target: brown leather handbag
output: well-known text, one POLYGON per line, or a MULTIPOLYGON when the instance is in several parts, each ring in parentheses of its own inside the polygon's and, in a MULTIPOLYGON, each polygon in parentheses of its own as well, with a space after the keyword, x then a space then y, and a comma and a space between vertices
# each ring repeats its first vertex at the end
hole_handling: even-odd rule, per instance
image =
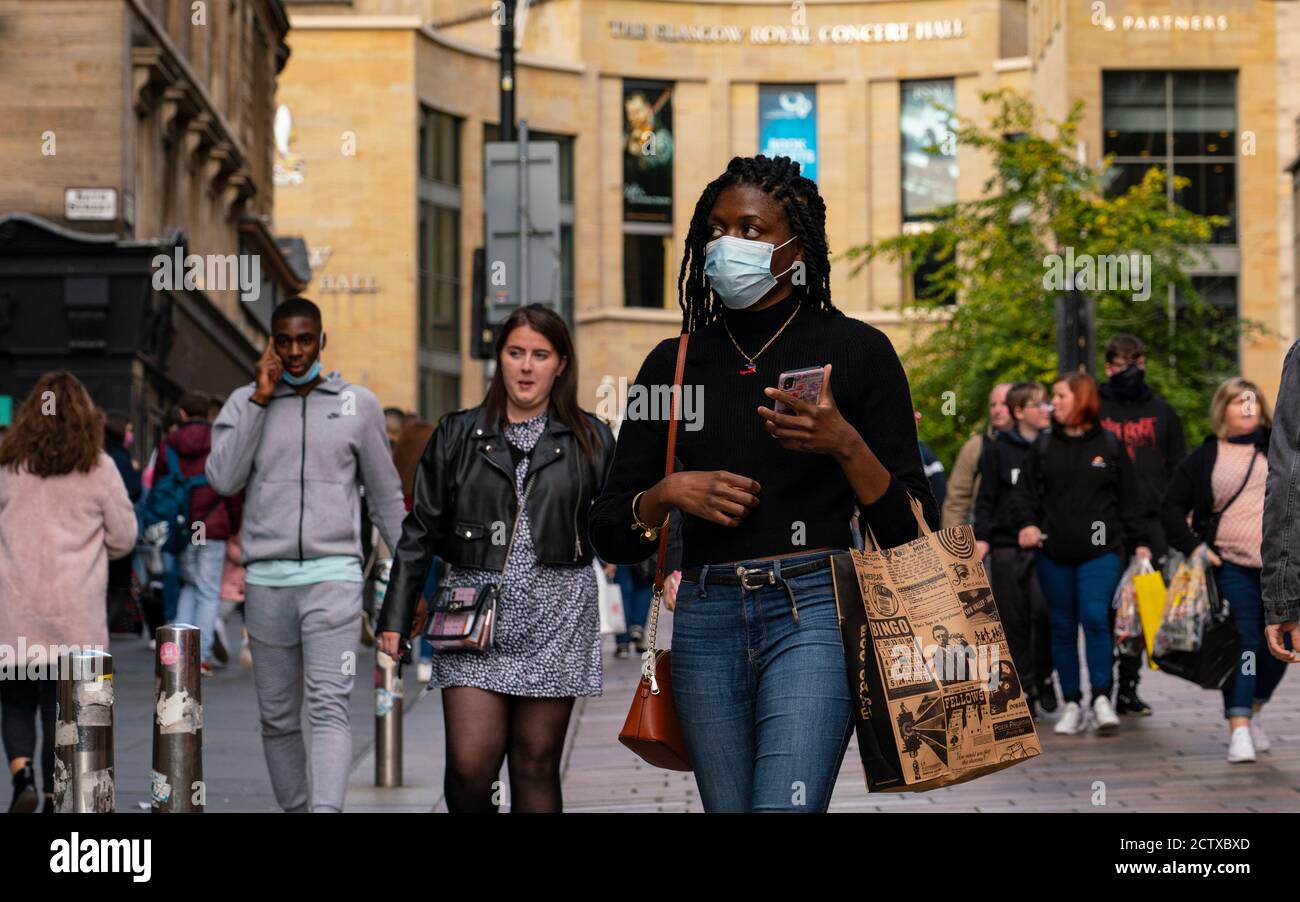
MULTIPOLYGON (((665 769, 688 771, 693 769, 678 717, 671 686, 671 670, 670 651, 656 648, 658 614, 664 592, 665 570, 669 529, 665 526, 660 533, 648 637, 649 648, 643 657, 642 675, 628 715, 619 737, 621 742, 649 764, 665 769)), ((679 389, 671 392, 671 414, 669 418, 665 475, 673 473, 677 432, 679 389)), ((674 390, 682 383, 689 332, 680 336, 674 376, 674 390)))

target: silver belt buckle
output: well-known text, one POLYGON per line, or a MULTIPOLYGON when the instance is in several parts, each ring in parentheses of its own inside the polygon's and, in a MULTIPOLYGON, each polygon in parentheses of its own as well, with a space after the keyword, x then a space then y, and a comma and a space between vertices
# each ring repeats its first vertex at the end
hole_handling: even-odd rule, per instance
POLYGON ((742 588, 751 591, 755 591, 766 585, 775 585, 774 572, 760 568, 747 569, 742 566, 737 566, 736 571, 741 581, 742 588), (756 584, 750 584, 750 577, 758 577, 761 581, 756 584))

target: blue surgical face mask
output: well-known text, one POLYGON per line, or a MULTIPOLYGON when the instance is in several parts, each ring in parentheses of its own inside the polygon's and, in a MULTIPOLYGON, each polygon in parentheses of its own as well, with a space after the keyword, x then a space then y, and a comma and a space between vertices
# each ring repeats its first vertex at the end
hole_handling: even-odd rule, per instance
POLYGON ((794 237, 775 247, 770 243, 724 235, 707 244, 704 270, 713 290, 729 309, 745 309, 757 302, 777 285, 779 276, 793 269, 793 265, 782 273, 774 275, 771 271, 771 261, 774 251, 793 241, 794 237))
POLYGON ((282 374, 282 379, 287 383, 293 386, 301 386, 311 382, 318 377, 321 371, 321 363, 318 357, 307 372, 302 377, 294 377, 286 369, 282 374))

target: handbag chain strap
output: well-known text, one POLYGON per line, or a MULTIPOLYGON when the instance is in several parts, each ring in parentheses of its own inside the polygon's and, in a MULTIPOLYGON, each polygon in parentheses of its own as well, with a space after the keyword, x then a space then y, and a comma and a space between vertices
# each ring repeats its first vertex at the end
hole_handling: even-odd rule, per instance
MULTIPOLYGON (((665 570, 670 527, 661 531, 658 548, 653 593, 652 607, 649 624, 648 647, 643 655, 642 677, 650 682, 651 693, 657 695, 659 691, 656 674, 656 666, 658 654, 657 639, 657 629, 660 606, 664 594, 665 570)), ((670 391, 671 407, 668 430, 665 465, 665 478, 674 472, 679 399, 681 393, 679 389, 683 377, 686 354, 690 333, 684 331, 680 336, 676 360, 673 387, 670 391)))
POLYGON ((506 547, 506 553, 502 571, 496 585, 496 594, 500 595, 509 561, 511 551, 513 547, 527 499, 536 480, 537 474, 533 473, 526 481, 523 492, 519 500, 519 507, 512 528, 511 534, 506 547))

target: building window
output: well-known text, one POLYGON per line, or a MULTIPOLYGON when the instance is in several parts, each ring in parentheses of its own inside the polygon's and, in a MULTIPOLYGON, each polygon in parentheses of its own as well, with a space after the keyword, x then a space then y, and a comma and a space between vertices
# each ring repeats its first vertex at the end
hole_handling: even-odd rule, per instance
POLYGON ((422 367, 420 377, 420 390, 419 395, 420 417, 428 422, 435 423, 445 414, 461 408, 460 395, 460 381, 459 376, 422 367))
POLYGON ((459 186, 461 182, 459 121, 454 117, 436 110, 422 107, 419 131, 419 157, 420 173, 422 177, 449 185, 459 186))
MULTIPOLYGON (((955 109, 955 86, 952 78, 902 82, 900 110, 902 210, 904 232, 928 229, 942 208, 955 203, 958 172, 956 156, 956 140, 949 117, 955 109)), ((910 301, 930 296, 936 290, 927 279, 940 269, 943 261, 931 257, 920 261, 910 280, 910 301)))
POLYGON ((420 183, 418 206, 417 286, 419 399, 420 417, 432 421, 460 407, 460 350, 462 278, 461 198, 460 121, 451 115, 421 106, 418 144, 420 183))
POLYGON ((1215 229, 1210 242, 1217 244, 1236 244, 1236 153, 1237 141, 1236 98, 1237 76, 1235 71, 1103 72, 1103 103, 1104 153, 1114 155, 1114 165, 1108 176, 1108 193, 1115 197, 1140 181, 1152 166, 1190 181, 1182 190, 1168 183, 1168 198, 1196 214, 1227 216, 1229 224, 1215 229))
POLYGON ((948 118, 955 109, 955 88, 952 78, 901 82, 900 126, 902 171, 901 176, 903 222, 915 222, 933 218, 940 209, 955 202, 958 171, 956 155, 956 138, 948 118))
POLYGON ((666 275, 671 235, 624 233, 624 290, 625 306, 632 307, 663 308, 668 306, 666 295, 667 282, 666 275))
POLYGON ((630 307, 667 308, 668 268, 673 219, 675 150, 673 112, 673 86, 669 83, 627 80, 623 84, 623 119, 621 141, 623 149, 624 287, 624 305, 630 307))

